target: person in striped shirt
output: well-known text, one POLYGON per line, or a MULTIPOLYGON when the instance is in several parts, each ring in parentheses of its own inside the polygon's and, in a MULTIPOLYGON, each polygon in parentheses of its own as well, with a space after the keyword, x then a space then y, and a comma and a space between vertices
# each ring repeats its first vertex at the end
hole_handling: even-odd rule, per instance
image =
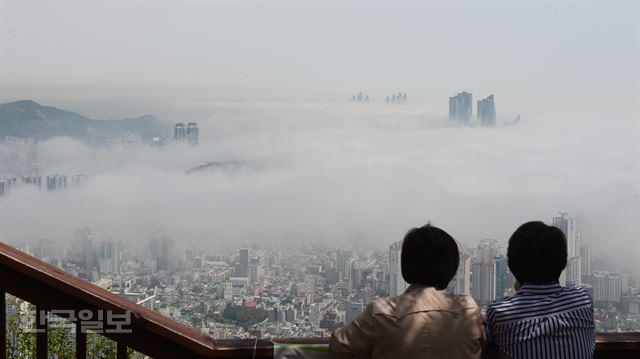
POLYGON ((503 358, 567 358, 576 359, 593 357, 595 342, 595 331, 592 299, 584 289, 574 286, 560 286, 559 279, 567 263, 567 244, 565 236, 561 230, 538 221, 525 223, 516 230, 509 240, 507 255, 509 268, 516 280, 515 288, 517 292, 512 296, 495 300, 488 307, 486 313, 487 339, 490 345, 495 345, 503 358))

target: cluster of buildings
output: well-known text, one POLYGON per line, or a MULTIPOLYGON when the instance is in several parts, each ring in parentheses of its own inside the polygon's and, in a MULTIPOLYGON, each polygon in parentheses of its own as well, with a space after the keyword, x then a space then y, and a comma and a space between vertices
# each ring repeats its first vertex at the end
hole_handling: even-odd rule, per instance
POLYGON ((177 122, 173 127, 173 134, 171 138, 167 132, 162 136, 158 136, 152 137, 150 144, 153 146, 159 147, 169 144, 172 138, 174 142, 185 143, 192 145, 198 145, 200 141, 199 140, 200 131, 197 122, 188 122, 185 126, 185 122, 177 122))
POLYGON ((91 229, 85 228, 77 231, 69 243, 60 244, 51 240, 41 239, 20 247, 24 251, 37 256, 77 276, 217 338, 282 337, 321 337, 330 335, 331 331, 357 317, 371 300, 388 294, 387 274, 388 262, 384 255, 372 253, 363 257, 350 250, 306 246, 262 249, 256 246, 214 254, 199 248, 184 246, 171 238, 157 237, 142 241, 119 238, 115 235, 91 229), (248 321, 237 313, 250 313, 249 317, 258 319, 248 321))
POLYGON ((17 176, 6 176, 0 177, 0 197, 9 194, 9 192, 17 188, 19 184, 30 185, 45 191, 61 191, 68 188, 69 178, 71 179, 71 184, 75 186, 84 184, 88 179, 87 175, 79 174, 69 176, 62 174, 53 174, 48 176, 36 175, 29 175, 21 176, 19 181, 17 176))
MULTIPOLYGON (((470 123, 472 119, 473 95, 468 92, 462 92, 450 97, 449 98, 449 119, 465 125, 470 123)), ((483 126, 495 126, 496 122, 496 112, 494 99, 494 95, 490 95, 487 97, 477 101, 477 108, 476 117, 483 126)))
POLYGON ((397 95, 395 94, 386 97, 385 102, 387 104, 403 104, 407 102, 407 94, 405 93, 400 93, 400 91, 397 95))
MULTIPOLYGON (((393 94, 389 96, 386 96, 385 101, 386 104, 403 104, 407 102, 407 93, 398 92, 397 94, 393 94)), ((368 95, 364 95, 360 91, 358 94, 351 97, 349 101, 356 103, 369 103, 370 99, 368 95)))
POLYGON ((7 195, 12 191, 22 185, 30 185, 44 191, 60 191, 66 189, 70 185, 79 185, 87 181, 87 176, 82 174, 69 175, 63 174, 58 174, 40 175, 43 171, 43 166, 38 160, 37 142, 31 138, 4 137, 0 142, 0 197, 7 195))
MULTIPOLYGON (((473 97, 472 93, 466 92, 461 92, 453 96, 449 97, 449 119, 463 125, 469 125, 476 122, 483 126, 496 126, 496 112, 494 96, 493 94, 477 101, 476 106, 476 120, 473 119, 473 97)), ((407 94, 401 92, 385 97, 385 104, 403 104, 407 103, 407 94)), ((361 103, 369 103, 370 99, 368 95, 364 95, 361 91, 360 93, 351 97, 350 102, 361 103)), ((513 124, 519 122, 519 115, 518 118, 508 124, 513 124)))
POLYGON ((179 142, 183 142, 195 145, 199 144, 199 128, 197 122, 190 122, 186 125, 182 122, 177 122, 174 127, 174 141, 179 142))
POLYGON ((367 95, 363 95, 362 91, 361 93, 360 91, 357 95, 353 95, 350 100, 350 102, 359 103, 369 103, 370 101, 369 96, 367 95))

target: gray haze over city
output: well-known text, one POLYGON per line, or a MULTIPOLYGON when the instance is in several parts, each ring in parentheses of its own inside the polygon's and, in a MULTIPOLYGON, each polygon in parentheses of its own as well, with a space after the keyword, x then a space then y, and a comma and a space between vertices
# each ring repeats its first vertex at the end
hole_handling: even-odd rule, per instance
POLYGON ((592 243, 594 266, 607 261, 633 273, 638 250, 638 5, 630 2, 577 4, 473 3, 468 6, 422 3, 273 4, 192 2, 182 5, 168 1, 137 4, 2 2, 0 103, 27 99, 99 119, 154 115, 167 124, 167 132, 177 122, 197 122, 200 128, 199 146, 173 142, 159 148, 146 144, 93 145, 61 136, 38 143, 38 157, 48 173, 86 174, 90 180, 78 189, 49 193, 22 186, 0 201, 0 240, 14 244, 36 238, 68 239, 82 226, 106 230, 127 241, 145 241, 156 235, 228 250, 247 243, 275 244, 321 243, 365 250, 386 248, 412 227, 431 221, 471 248, 483 237, 505 242, 518 225, 533 218, 548 221, 562 210, 579 217, 585 228, 585 241, 592 243), (447 119, 448 97, 463 90, 474 93, 474 100, 496 95, 497 127, 460 126, 447 119), (384 104, 385 95, 406 91, 409 102, 399 107, 384 104), (211 161, 235 164, 219 170, 186 172, 211 161), (361 91, 371 97, 370 104, 354 104, 347 100, 361 91), (503 127, 520 114, 521 122, 503 127))

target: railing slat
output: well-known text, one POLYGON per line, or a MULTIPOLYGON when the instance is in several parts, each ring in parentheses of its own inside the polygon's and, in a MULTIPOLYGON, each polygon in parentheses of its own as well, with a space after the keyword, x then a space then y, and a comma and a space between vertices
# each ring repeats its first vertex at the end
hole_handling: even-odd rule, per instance
POLYGON ((127 346, 124 344, 120 342, 117 342, 117 359, 127 359, 127 346))
POLYGON ((7 321, 6 312, 6 294, 4 291, 0 291, 0 359, 6 359, 7 355, 6 350, 6 330, 7 326, 6 319, 7 321))
POLYGON ((48 347, 48 342, 47 338, 48 332, 48 319, 46 310, 36 306, 36 354, 37 359, 47 359, 48 347))
POLYGON ((78 319, 76 322, 76 359, 86 359, 86 346, 87 342, 86 333, 83 333, 81 329, 82 327, 81 321, 78 319))

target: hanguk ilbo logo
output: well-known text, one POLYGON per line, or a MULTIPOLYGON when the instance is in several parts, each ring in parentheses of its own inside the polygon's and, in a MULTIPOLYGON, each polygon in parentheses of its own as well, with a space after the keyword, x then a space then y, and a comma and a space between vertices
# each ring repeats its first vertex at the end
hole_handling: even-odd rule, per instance
MULTIPOLYGON (((118 314, 110 310, 95 310, 85 309, 80 311, 68 310, 40 310, 40 313, 38 325, 32 331, 37 333, 46 331, 42 328, 48 324, 48 328, 58 328, 73 325, 69 322, 80 322, 80 332, 85 333, 89 331, 100 334, 125 334, 132 333, 131 322, 131 311, 125 311, 124 313, 118 314)), ((35 314, 35 309, 30 314, 35 314)))

